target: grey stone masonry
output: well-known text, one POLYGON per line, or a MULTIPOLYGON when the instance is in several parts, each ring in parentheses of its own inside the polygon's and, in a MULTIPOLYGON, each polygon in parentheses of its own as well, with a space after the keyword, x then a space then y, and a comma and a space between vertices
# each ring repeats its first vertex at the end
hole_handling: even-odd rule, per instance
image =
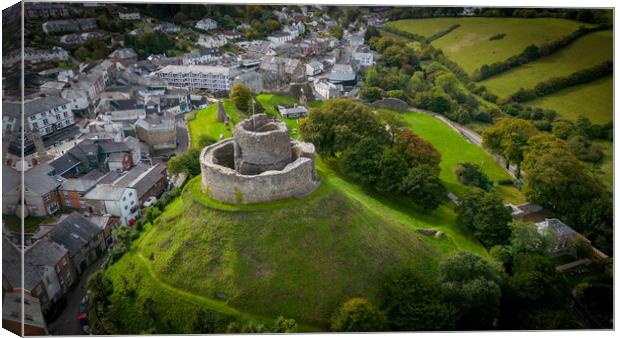
POLYGON ((263 114, 258 114, 239 123, 232 137, 204 148, 200 156, 203 191, 212 198, 229 204, 251 204, 307 195, 315 190, 320 184, 316 177, 315 164, 315 149, 313 144, 291 140, 284 123, 270 118, 263 114))

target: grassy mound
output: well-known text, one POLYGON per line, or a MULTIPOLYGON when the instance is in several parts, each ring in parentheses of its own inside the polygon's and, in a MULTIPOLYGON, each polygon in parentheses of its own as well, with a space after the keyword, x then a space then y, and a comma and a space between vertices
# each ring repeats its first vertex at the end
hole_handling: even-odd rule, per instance
POLYGON ((316 192, 302 199, 293 199, 281 202, 276 208, 268 204, 225 210, 212 203, 199 191, 199 180, 192 180, 181 201, 170 206, 141 242, 138 251, 141 256, 152 258, 148 263, 157 277, 163 282, 190 293, 226 302, 230 307, 261 316, 274 317, 281 314, 324 329, 332 313, 338 304, 351 297, 362 296, 377 300, 381 277, 388 270, 406 264, 415 266, 433 273, 438 251, 419 237, 410 227, 395 220, 373 212, 336 189, 327 182, 316 192))

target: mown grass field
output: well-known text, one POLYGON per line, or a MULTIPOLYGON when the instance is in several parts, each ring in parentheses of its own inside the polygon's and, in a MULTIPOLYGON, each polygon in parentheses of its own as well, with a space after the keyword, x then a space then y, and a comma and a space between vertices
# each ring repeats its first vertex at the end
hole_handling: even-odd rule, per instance
POLYGON ((399 20, 387 23, 398 29, 428 37, 438 32, 447 30, 453 25, 458 24, 462 25, 448 34, 432 42, 433 46, 441 49, 445 55, 460 65, 464 70, 470 74, 483 65, 505 60, 511 56, 521 53, 528 45, 533 44, 537 45, 557 39, 574 31, 580 26, 585 24, 575 21, 550 18, 527 19, 521 18, 489 18, 473 17, 471 18, 443 18, 399 20), (506 34, 502 40, 488 40, 496 34, 506 34))
POLYGON ((565 77, 577 71, 594 66, 609 60, 613 60, 613 32, 610 30, 591 33, 578 39, 568 46, 549 56, 513 69, 478 83, 487 87, 489 91, 503 98, 515 92, 520 88, 533 88, 538 83, 556 77, 565 77))
POLYGON ((551 95, 545 96, 525 103, 530 106, 556 110, 559 115, 571 120, 575 120, 581 115, 587 117, 594 123, 600 124, 613 121, 613 76, 609 76, 584 84, 563 89, 551 95))
POLYGON ((442 154, 440 165, 441 170, 440 177, 448 189, 459 197, 468 187, 459 182, 454 172, 454 170, 458 163, 465 162, 473 163, 479 165, 484 173, 494 182, 494 189, 506 202, 515 203, 520 203, 525 202, 525 197, 519 190, 512 186, 504 186, 497 184, 498 180, 512 178, 490 155, 478 146, 469 142, 448 126, 433 116, 425 114, 411 112, 407 112, 403 115, 410 126, 411 130, 433 144, 437 150, 442 154))

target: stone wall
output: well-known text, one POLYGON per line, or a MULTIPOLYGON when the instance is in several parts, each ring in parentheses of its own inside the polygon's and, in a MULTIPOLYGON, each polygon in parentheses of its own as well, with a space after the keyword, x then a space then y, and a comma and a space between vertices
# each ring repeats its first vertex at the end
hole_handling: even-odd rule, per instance
POLYGON ((409 109, 409 105, 405 102, 402 100, 395 98, 387 98, 371 103, 370 106, 374 108, 390 109, 394 110, 405 111, 409 109))
POLYGON ((265 114, 257 114, 250 118, 239 123, 236 128, 233 136, 234 142, 234 148, 235 168, 239 173, 247 175, 254 175, 259 174, 267 170, 282 170, 285 166, 291 162, 292 155, 290 138, 286 124, 284 122, 274 121, 265 114))
POLYGON ((230 153, 234 148, 234 139, 227 139, 204 148, 200 156, 202 176, 202 188, 212 198, 226 203, 237 204, 247 204, 264 202, 287 198, 304 196, 314 191, 320 185, 316 178, 313 145, 289 140, 292 161, 281 170, 268 170, 256 175, 244 175, 229 167, 232 157, 230 153))

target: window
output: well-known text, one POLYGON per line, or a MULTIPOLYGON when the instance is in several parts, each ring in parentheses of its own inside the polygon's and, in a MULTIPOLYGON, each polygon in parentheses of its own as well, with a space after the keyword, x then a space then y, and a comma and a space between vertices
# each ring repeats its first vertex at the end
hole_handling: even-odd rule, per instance
POLYGON ((44 125, 48 125, 48 119, 43 119, 43 121, 44 125))
POLYGON ((128 206, 126 204, 124 207, 125 210, 128 210, 128 206))
POLYGON ((38 123, 37 122, 33 122, 32 125, 32 126, 34 129, 38 129, 38 123))

